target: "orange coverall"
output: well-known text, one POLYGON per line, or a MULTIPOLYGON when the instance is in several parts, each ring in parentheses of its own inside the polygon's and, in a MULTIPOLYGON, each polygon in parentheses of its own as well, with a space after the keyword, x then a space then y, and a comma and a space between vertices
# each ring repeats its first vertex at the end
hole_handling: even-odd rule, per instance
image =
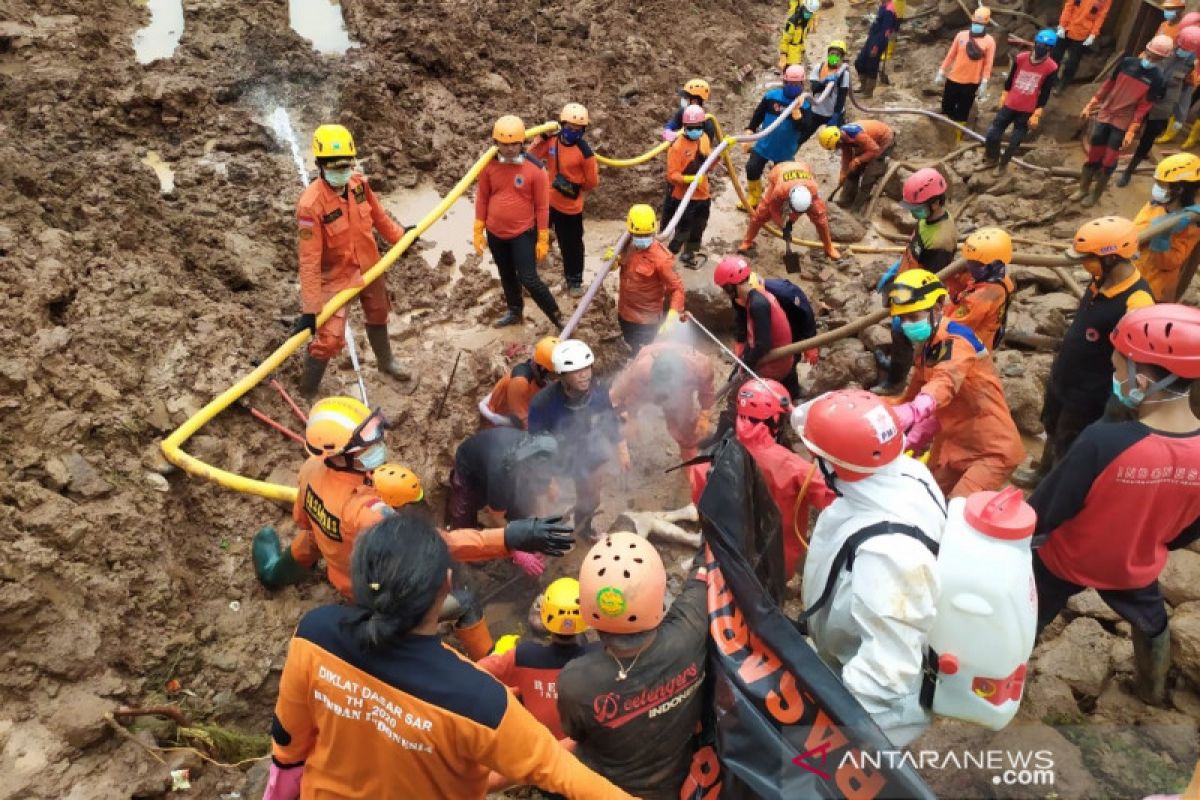
POLYGON ((1065 0, 1058 25, 1065 29, 1066 37, 1075 41, 1084 41, 1090 36, 1098 36, 1102 27, 1111 5, 1111 0, 1083 0, 1079 3, 1074 0, 1065 0))
POLYGON ((574 199, 558 191, 549 191, 549 206, 560 213, 573 215, 582 213, 586 194, 595 189, 599 183, 598 161, 595 157, 585 158, 580 146, 564 146, 557 142, 555 138, 542 138, 529 148, 529 152, 546 165, 549 185, 553 186, 556 176, 561 173, 566 179, 579 186, 579 193, 574 199), (551 144, 555 145, 551 154, 551 144))
MULTIPOLYGON (((690 184, 684 181, 685 175, 693 175, 704 160, 711 154, 712 145, 707 134, 703 134, 700 139, 694 141, 680 134, 669 147, 667 157, 667 179, 672 188, 672 198, 682 199, 690 184)), ((693 193, 693 200, 697 201, 710 199, 710 188, 707 174, 693 193)))
POLYGON ((752 245, 763 226, 769 221, 781 227, 785 225, 785 208, 788 222, 794 222, 800 214, 792 212, 789 204, 789 193, 795 185, 804 185, 812 195, 812 202, 806 214, 815 228, 828 253, 834 247, 829 227, 826 205, 819 195, 819 190, 811 169, 807 163, 802 161, 790 161, 775 165, 768 174, 766 191, 760 204, 755 208, 739 249, 747 249, 752 245))
POLYGON ((707 421, 703 413, 711 409, 715 400, 714 375, 711 360, 693 348, 671 342, 662 342, 645 346, 637 356, 615 379, 610 389, 610 398, 615 409, 633 417, 641 406, 654 402, 651 375, 656 358, 665 353, 676 354, 686 368, 686 376, 682 382, 672 386, 668 402, 661 406, 668 432, 680 448, 681 460, 687 460, 696 455, 698 443, 708 432, 707 421))
POLYGON ((984 345, 990 349, 994 349, 996 345, 995 339, 1009 298, 1015 290, 1015 285, 1010 277, 1005 276, 1000 284, 988 281, 981 282, 971 281, 956 297, 953 304, 947 311, 948 318, 966 325, 973 330, 984 345))
MULTIPOLYGON (((325 303, 343 289, 363 285, 362 276, 381 259, 374 235, 376 229, 387 243, 393 244, 404 235, 404 229, 387 214, 363 175, 353 174, 343 197, 323 179, 314 180, 303 192, 296 206, 301 304, 303 313, 319 314, 325 303)), ((345 306, 319 328, 309 347, 309 353, 315 358, 327 360, 339 353, 344 343, 346 310, 345 306)), ((359 296, 367 325, 386 325, 391 305, 382 277, 364 289, 359 296)))
POLYGON ((656 240, 646 250, 639 250, 630 244, 622 254, 619 263, 619 292, 617 312, 619 317, 625 321, 643 325, 657 324, 662 320, 664 300, 669 301, 669 307, 677 312, 683 312, 685 297, 683 283, 673 268, 674 256, 663 244, 656 240))
POLYGON ((516 365, 503 377, 498 381, 487 402, 490 411, 498 415, 509 417, 520 423, 514 427, 526 429, 528 425, 528 410, 530 401, 545 385, 537 382, 531 360, 516 365))
POLYGON ((894 134, 890 126, 880 121, 868 119, 861 119, 853 122, 862 128, 862 132, 852 138, 843 132, 838 144, 841 155, 841 167, 839 180, 845 180, 847 176, 879 157, 894 142, 894 134))
POLYGON ((1000 489, 1024 456, 1024 449, 989 352, 967 328, 947 317, 924 348, 917 352, 912 378, 900 402, 909 402, 920 392, 930 395, 937 403, 936 418, 941 430, 933 441, 929 464, 931 472, 949 498, 968 495, 976 491, 1000 489))
MULTIPOLYGON (((1141 244, 1133 262, 1142 276, 1148 283, 1157 302, 1174 302, 1181 270, 1200 241, 1200 226, 1192 224, 1180 232, 1166 235, 1141 244), (1169 250, 1156 252, 1154 242, 1159 239, 1169 237, 1169 250)), ((1147 202, 1139 212, 1134 221, 1138 231, 1144 230, 1156 219, 1167 213, 1166 208, 1147 202)))

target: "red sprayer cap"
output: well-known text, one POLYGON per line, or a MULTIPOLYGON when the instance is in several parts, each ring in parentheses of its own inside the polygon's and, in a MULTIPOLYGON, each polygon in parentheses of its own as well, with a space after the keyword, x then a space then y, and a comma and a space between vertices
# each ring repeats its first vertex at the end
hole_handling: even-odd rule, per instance
POLYGON ((995 538, 1007 540, 1017 540, 1030 536, 1036 524, 1036 513, 1032 507, 1024 501, 1023 494, 1019 488, 1010 486, 999 492, 987 491, 977 492, 969 496, 966 501, 964 516, 968 524, 981 533, 995 538))

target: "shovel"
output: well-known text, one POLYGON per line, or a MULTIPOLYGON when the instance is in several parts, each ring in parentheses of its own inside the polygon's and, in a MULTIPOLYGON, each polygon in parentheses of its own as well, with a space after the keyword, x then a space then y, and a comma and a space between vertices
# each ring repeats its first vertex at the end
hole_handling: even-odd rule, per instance
POLYGON ((799 274, 801 271, 799 254, 792 250, 792 238, 791 233, 792 229, 789 224, 783 229, 784 237, 785 251, 783 259, 786 271, 790 274, 799 274))

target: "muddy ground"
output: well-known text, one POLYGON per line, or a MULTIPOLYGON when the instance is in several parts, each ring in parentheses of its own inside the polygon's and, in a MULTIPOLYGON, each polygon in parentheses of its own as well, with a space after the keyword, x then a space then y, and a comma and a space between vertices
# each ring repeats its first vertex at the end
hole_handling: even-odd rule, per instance
MULTIPOLYGON (((449 188, 483 148, 494 116, 518 111, 530 122, 550 117, 567 100, 583 100, 592 111, 591 141, 601 153, 628 156, 650 147, 682 81, 698 73, 714 83, 713 110, 731 131, 743 126, 772 70, 778 3, 717 1, 699 10, 674 3, 408 3, 359 0, 344 5, 349 51, 322 55, 289 27, 289 4, 186 0, 184 33, 171 57, 138 64, 131 40, 151 19, 144 4, 10 1, 0 24, 0 179, 7 205, 0 226, 8 323, 0 332, 0 497, 9 523, 0 528, 0 798, 163 797, 173 768, 191 767, 192 797, 255 797, 264 765, 220 769, 182 751, 148 751, 143 745, 207 744, 168 725, 137 724, 130 735, 104 719, 115 708, 172 702, 197 721, 248 734, 266 732, 288 635, 302 611, 335 597, 320 579, 270 595, 253 578, 248 542, 261 524, 287 527, 288 510, 167 469, 157 442, 281 343, 298 308, 292 215, 300 184, 290 149, 271 130, 275 108, 286 108, 303 150, 313 126, 334 119, 354 129, 373 184, 407 223, 449 188), (173 169, 173 185, 164 193, 156 163, 173 169)), ((1174 610, 1178 669, 1170 710, 1146 709, 1123 685, 1132 669, 1128 631, 1089 594, 1038 649, 1021 723, 998 735, 941 723, 927 735, 926 746, 1052 748, 1058 783, 1048 787, 994 787, 989 774, 925 772, 943 796, 1120 797, 1178 786, 1195 761, 1200 668, 1200 554, 1176 554, 1164 582, 1174 610)), ((487 328, 502 306, 489 263, 468 255, 470 209, 459 206, 386 275, 395 303, 392 338, 416 379, 396 382, 366 370, 371 397, 393 416, 392 449, 422 476, 438 510, 453 447, 477 427, 475 404, 511 359, 504 354, 550 330, 532 308, 524 330, 487 328), (440 417, 433 417, 457 352, 463 353, 440 417)), ((1017 171, 999 181, 980 169, 977 149, 947 161, 960 231, 996 222, 1032 239, 1062 241, 1084 217, 1060 203, 1070 184, 1017 171)), ((301 453, 237 405, 191 439, 188 451, 227 470, 292 483, 301 453)), ((937 107, 927 85, 948 38, 963 22, 954 11, 931 10, 906 27, 892 85, 877 92, 875 105, 937 107)), ((877 301, 866 291, 894 256, 862 256, 831 264, 817 255, 807 259, 801 282, 825 307, 826 328, 870 310, 877 301)), ((672 447, 652 417, 634 445, 635 473, 605 498, 605 522, 624 506, 667 509, 687 501, 682 478, 662 475, 672 447)), ((641 169, 603 171, 601 188, 589 201, 589 273, 630 203, 659 201, 662 163, 641 169)), ((1051 273, 1022 270, 1010 327, 1057 337, 1074 302, 1051 273)), ((1010 349, 997 355, 1017 421, 1036 450, 1040 393, 1051 356, 1010 349)), ((870 347, 887 338, 880 328, 827 349, 808 386, 818 389, 874 380, 870 347)), ((518 629, 536 585, 499 563, 479 574, 480 585, 497 592, 490 615, 495 635, 518 629)), ((1077 164, 1080 145, 1069 140, 1084 89, 1056 100, 1032 160, 1077 164)), ((602 293, 579 329, 609 373, 624 360, 609 293, 602 293)), ((901 157, 918 163, 950 151, 950 134, 917 117, 897 117, 901 157)), ((835 236, 883 246, 907 224, 885 197, 870 230, 842 213, 835 216, 835 236)), ((868 5, 835 0, 814 39, 862 41, 868 5)), ((734 246, 743 222, 721 180, 706 248, 716 257, 734 246)), ((719 324, 721 304, 704 270, 685 274, 691 305, 719 324)), ((270 388, 259 387, 247 402, 290 424, 287 408, 270 388)), ((1141 178, 1105 206, 1132 214, 1148 194, 1141 178)), ((782 276, 779 244, 760 239, 757 269, 782 276)), ((837 166, 811 143, 802 152, 830 187, 837 166)), ((351 389, 354 372, 342 357, 326 377, 326 390, 351 389)), ((548 571, 543 582, 573 568, 569 558, 548 571)), ((294 386, 297 358, 278 377, 294 386)))

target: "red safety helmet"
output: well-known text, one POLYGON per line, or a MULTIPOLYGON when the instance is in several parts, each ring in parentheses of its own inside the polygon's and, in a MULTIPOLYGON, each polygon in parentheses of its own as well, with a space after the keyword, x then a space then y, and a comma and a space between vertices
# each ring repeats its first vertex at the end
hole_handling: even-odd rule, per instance
POLYGON ((703 107, 698 105, 693 104, 684 109, 682 113, 682 123, 685 125, 702 125, 705 121, 706 113, 703 107))
POLYGON ((1187 380, 1200 379, 1200 309, 1178 304, 1158 304, 1137 309, 1126 314, 1109 337, 1116 350, 1138 364, 1155 365, 1187 380))
POLYGON ((838 477, 851 482, 864 479, 901 456, 904 442, 899 423, 892 408, 871 392, 859 389, 832 391, 812 402, 800 437, 810 452, 828 462, 838 477))
POLYGON ((714 282, 720 287, 738 285, 749 279, 751 272, 751 268, 747 260, 739 255, 730 255, 721 259, 714 271, 714 282))
POLYGON ((783 74, 783 80, 786 82, 793 82, 800 83, 805 81, 806 77, 806 72, 804 66, 799 64, 788 65, 783 74))
POLYGON ((1193 55, 1200 54, 1200 27, 1196 27, 1200 22, 1200 13, 1196 12, 1192 12, 1187 16, 1194 16, 1197 18, 1193 26, 1185 27, 1178 32, 1175 42, 1177 47, 1192 53, 1193 55))
POLYGON ((775 420, 790 409, 790 401, 787 389, 778 381, 767 379, 763 380, 751 379, 741 386, 737 395, 737 416, 763 421, 775 420))
POLYGON ((1184 14, 1180 20, 1180 34, 1182 30, 1192 26, 1200 25, 1200 12, 1194 11, 1184 14))
POLYGON ((903 203, 913 206, 918 206, 924 204, 945 194, 947 190, 947 181, 935 168, 927 167, 918 170, 909 176, 905 181, 902 188, 903 203))

